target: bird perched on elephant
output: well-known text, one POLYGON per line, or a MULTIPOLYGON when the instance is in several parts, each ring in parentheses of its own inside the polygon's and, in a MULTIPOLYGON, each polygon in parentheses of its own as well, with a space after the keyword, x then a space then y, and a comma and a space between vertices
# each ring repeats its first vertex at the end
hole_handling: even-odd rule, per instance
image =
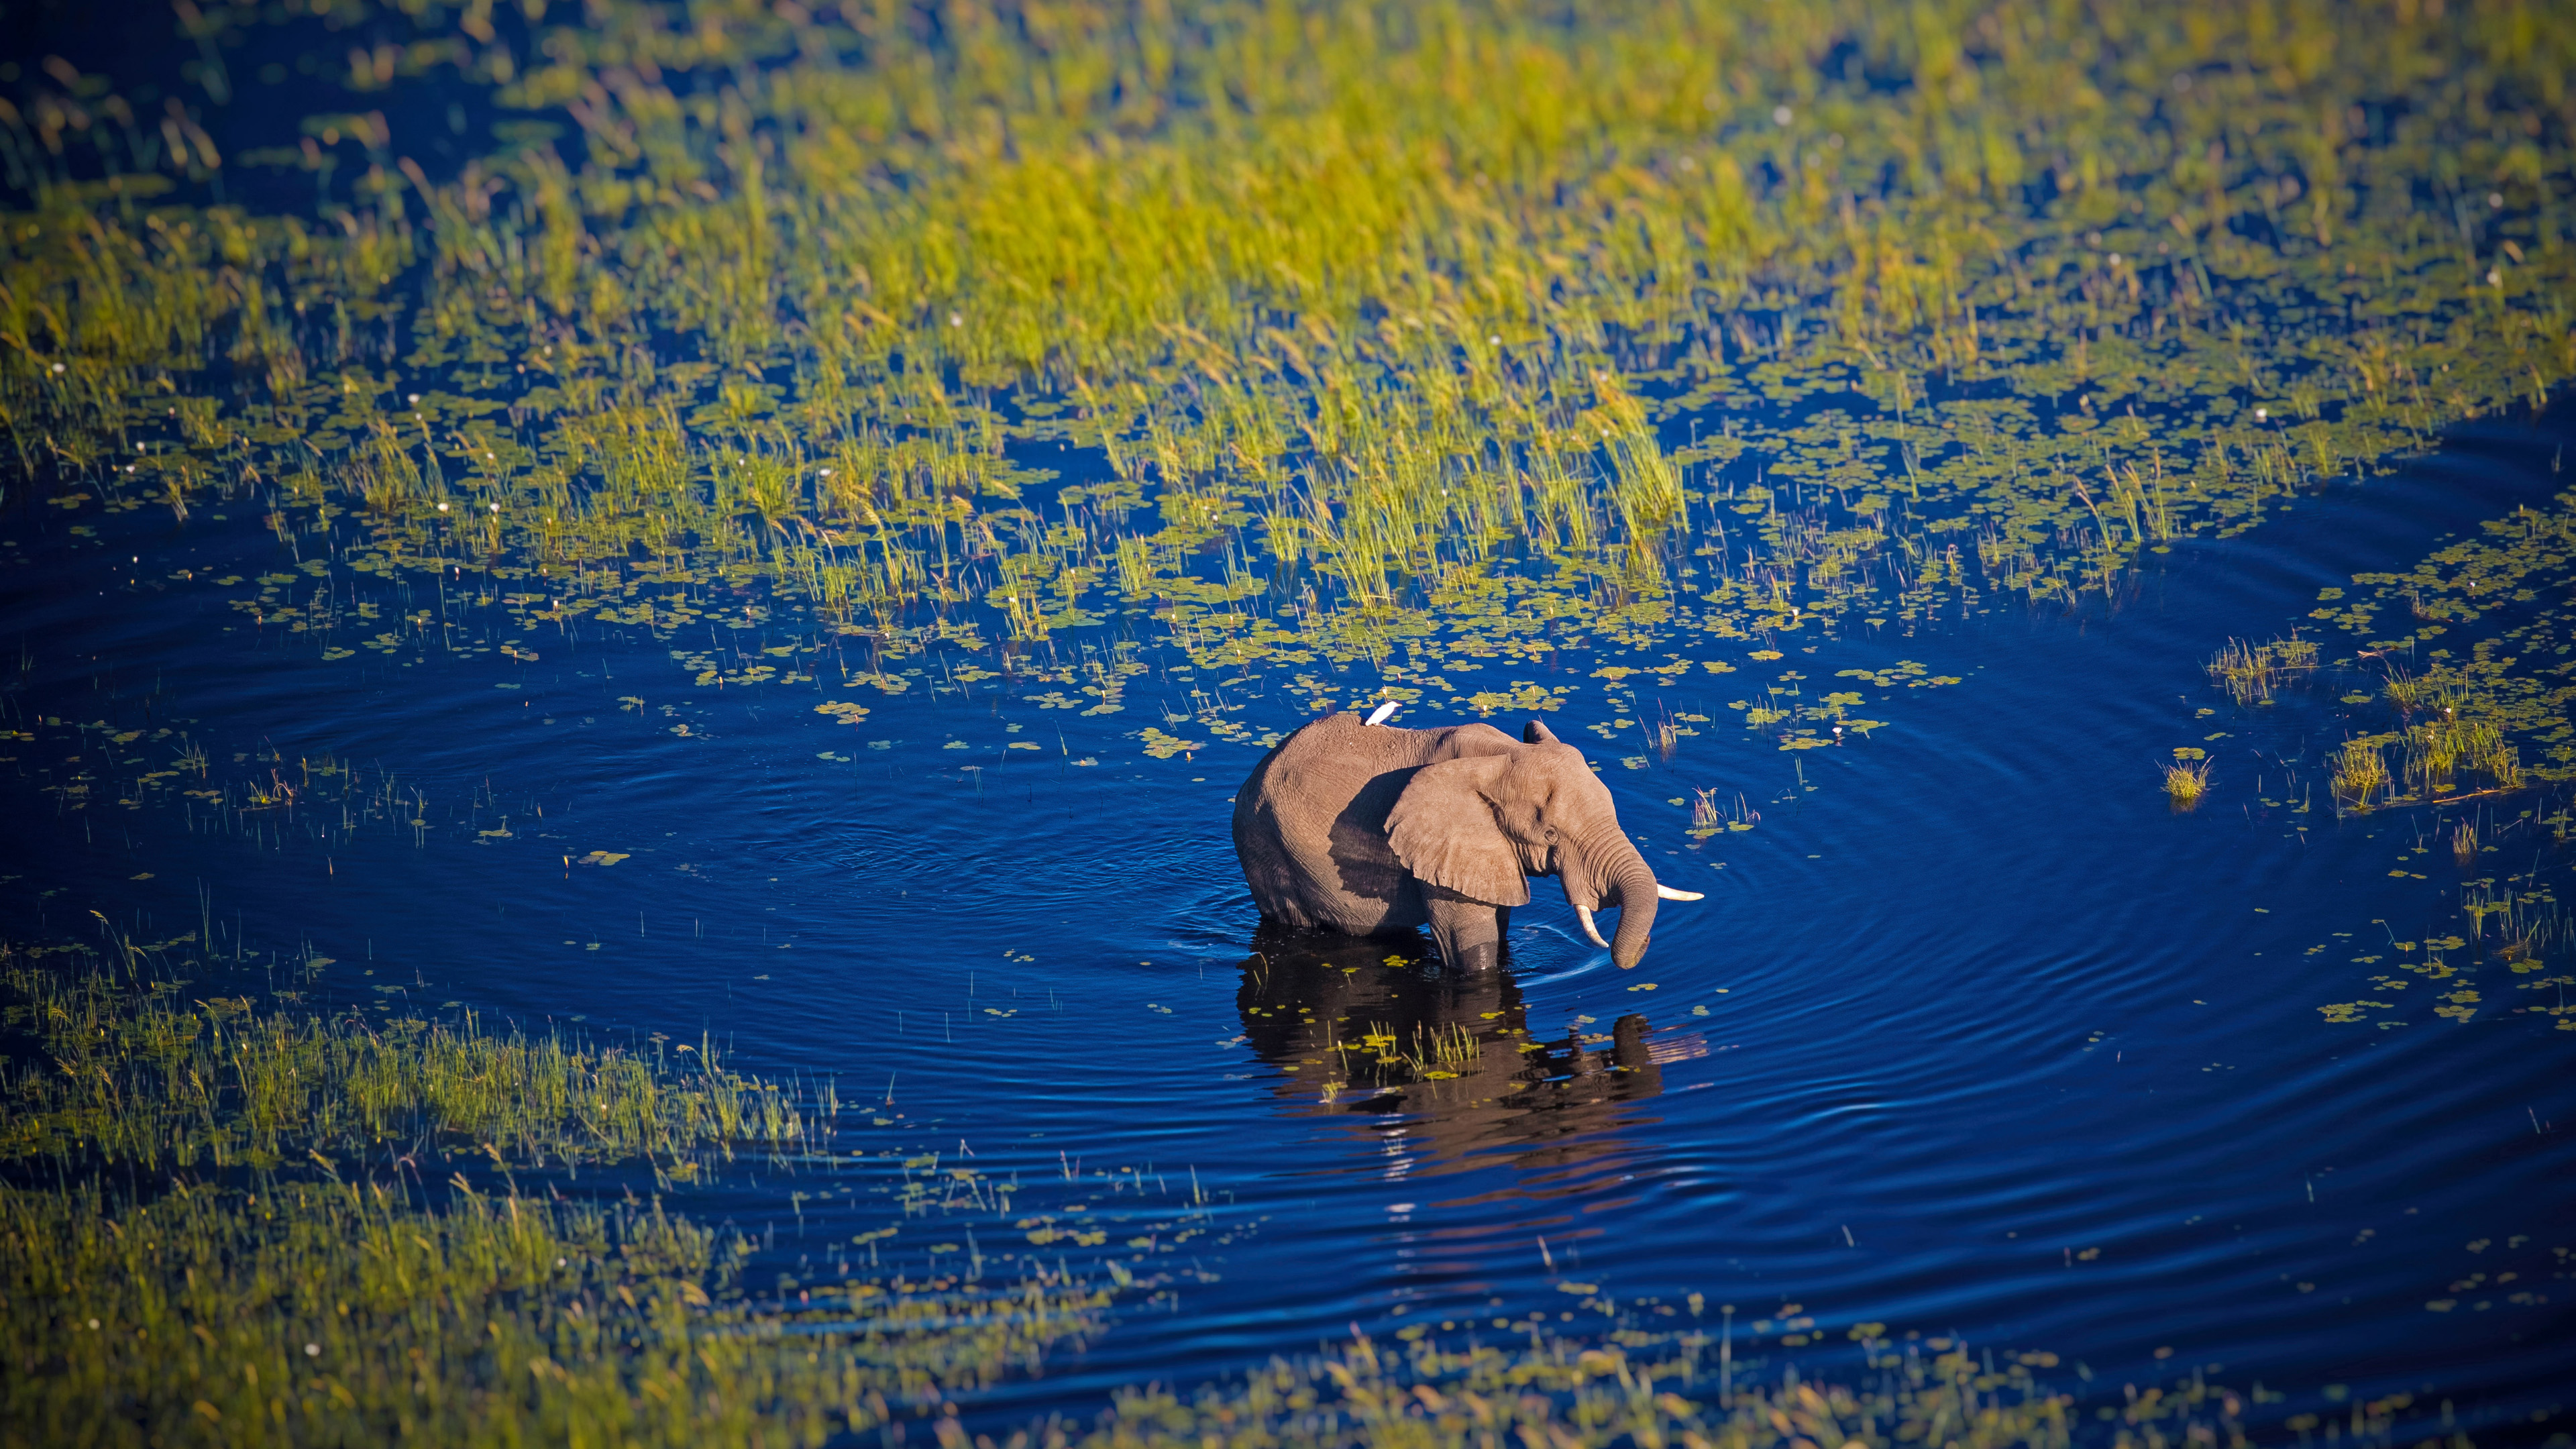
POLYGON ((1519 740, 1482 723, 1420 730, 1371 725, 1346 712, 1305 725, 1265 755, 1237 796, 1232 833, 1251 894, 1266 917, 1284 924, 1367 936, 1429 927, 1442 958, 1454 966, 1490 966, 1497 960, 1512 908, 1530 900, 1527 876, 1556 875, 1587 936, 1626 970, 1643 958, 1659 900, 1698 900, 1701 895, 1662 887, 1617 820, 1611 795, 1579 751, 1531 721, 1519 740), (1602 939, 1593 914, 1609 908, 1621 912, 1613 940, 1602 939))

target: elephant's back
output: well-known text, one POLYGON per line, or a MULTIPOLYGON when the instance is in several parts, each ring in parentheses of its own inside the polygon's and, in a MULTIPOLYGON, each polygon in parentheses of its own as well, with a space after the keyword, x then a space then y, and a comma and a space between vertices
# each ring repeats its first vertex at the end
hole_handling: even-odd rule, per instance
POLYGON ((1272 749, 1257 766, 1237 800, 1236 820, 1244 820, 1247 806, 1288 802, 1332 806, 1329 815, 1399 772, 1406 776, 1428 758, 1424 750, 1444 732, 1365 726, 1355 714, 1341 713, 1304 725, 1272 749))
POLYGON ((1237 846, 1289 844, 1302 835, 1315 808, 1330 804, 1322 813, 1327 820, 1359 792, 1381 768, 1363 732, 1369 730, 1353 715, 1345 713, 1310 722, 1273 747, 1254 768, 1236 797, 1233 825, 1237 846))

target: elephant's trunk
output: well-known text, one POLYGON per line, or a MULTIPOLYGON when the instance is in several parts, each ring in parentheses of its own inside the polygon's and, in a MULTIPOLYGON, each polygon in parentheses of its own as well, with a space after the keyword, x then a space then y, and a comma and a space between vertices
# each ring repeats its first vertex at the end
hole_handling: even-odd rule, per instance
POLYGON ((1623 971, 1639 964, 1646 950, 1659 900, 1654 877, 1640 855, 1632 847, 1616 875, 1614 895, 1621 913, 1612 944, 1613 963, 1623 971))
POLYGON ((1561 872, 1569 902, 1574 906, 1588 938, 1611 949, 1615 964, 1622 970, 1636 966, 1646 950, 1660 895, 1651 870, 1633 844, 1613 826, 1581 844, 1561 872), (1602 941, 1592 916, 1593 910, 1616 907, 1621 913, 1613 940, 1602 941))

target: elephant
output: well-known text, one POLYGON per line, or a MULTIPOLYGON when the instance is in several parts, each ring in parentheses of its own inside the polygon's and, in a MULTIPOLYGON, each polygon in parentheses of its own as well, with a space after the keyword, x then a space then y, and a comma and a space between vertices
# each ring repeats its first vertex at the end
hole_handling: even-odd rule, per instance
POLYGON ((1265 918, 1286 925, 1370 936, 1427 927, 1444 962, 1459 969, 1496 965, 1512 908, 1530 900, 1525 876, 1556 875, 1589 940, 1610 950, 1618 968, 1632 969, 1644 955, 1659 900, 1698 900, 1701 894, 1659 886, 1644 858, 1620 827, 1609 791, 1578 751, 1532 720, 1519 741, 1483 723, 1418 730, 1368 724, 1346 712, 1308 723, 1266 753, 1236 797, 1232 834, 1251 894, 1265 918), (1615 906, 1621 912, 1614 940, 1602 940, 1593 912, 1615 906))

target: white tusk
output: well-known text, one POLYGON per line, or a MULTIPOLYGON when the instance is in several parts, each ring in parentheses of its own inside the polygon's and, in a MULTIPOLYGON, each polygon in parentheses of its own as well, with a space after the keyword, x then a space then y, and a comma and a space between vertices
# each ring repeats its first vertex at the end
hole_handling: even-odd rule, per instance
POLYGON ((1705 898, 1703 893, 1682 891, 1658 883, 1657 891, 1658 899, 1676 901, 1697 901, 1705 898))
POLYGON ((1612 945, 1601 936, 1594 922, 1593 914, 1589 909, 1579 906, 1575 908, 1584 933, 1591 942, 1597 946, 1607 949, 1612 945))

